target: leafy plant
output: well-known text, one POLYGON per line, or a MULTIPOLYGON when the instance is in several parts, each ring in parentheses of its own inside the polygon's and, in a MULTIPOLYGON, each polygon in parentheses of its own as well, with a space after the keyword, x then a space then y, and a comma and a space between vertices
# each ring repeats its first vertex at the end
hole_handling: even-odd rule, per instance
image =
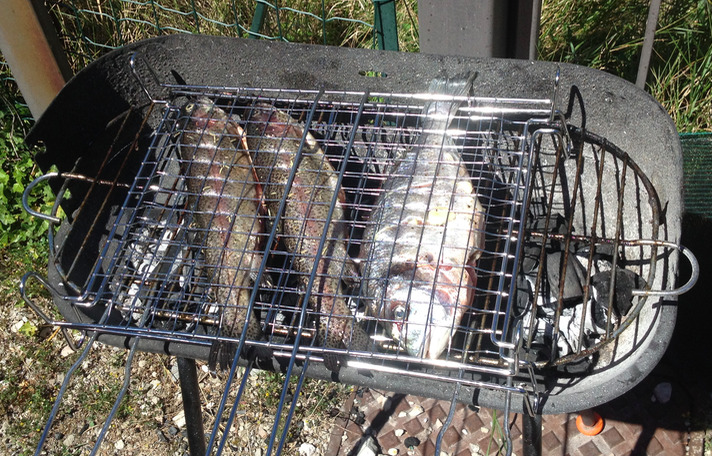
MULTIPOLYGON (((12 106, 12 111, 7 104, 0 106, 0 250, 21 245, 28 247, 24 251, 33 259, 46 255, 46 235, 48 223, 29 214, 23 209, 22 198, 24 190, 37 174, 37 170, 33 157, 33 150, 25 143, 24 138, 30 127, 30 115, 27 108, 16 101, 12 106)), ((48 186, 39 186, 36 190, 29 195, 27 202, 30 207, 41 212, 46 212, 51 208, 54 198, 48 186)))

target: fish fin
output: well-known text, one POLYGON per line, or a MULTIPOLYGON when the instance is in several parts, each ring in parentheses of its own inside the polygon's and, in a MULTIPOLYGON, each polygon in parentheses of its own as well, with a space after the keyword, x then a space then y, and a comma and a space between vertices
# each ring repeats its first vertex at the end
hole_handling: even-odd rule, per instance
POLYGON ((457 96, 466 96, 470 92, 473 83, 478 73, 473 71, 468 71, 468 72, 451 77, 437 78, 432 81, 429 87, 429 93, 434 94, 439 94, 457 96))
POLYGON ((358 264, 359 260, 356 260, 348 256, 345 262, 345 267, 342 276, 344 283, 351 287, 356 287, 360 284, 361 280, 359 273, 359 268, 358 264))
POLYGON ((226 370, 230 365, 235 356, 236 344, 227 342, 225 341, 217 340, 212 343, 208 357, 208 369, 213 373, 218 365, 221 370, 226 370))

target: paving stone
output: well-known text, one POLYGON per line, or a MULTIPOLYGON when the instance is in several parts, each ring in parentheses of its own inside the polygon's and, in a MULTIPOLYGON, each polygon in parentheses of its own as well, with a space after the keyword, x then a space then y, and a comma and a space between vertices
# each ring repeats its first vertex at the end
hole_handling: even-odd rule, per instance
POLYGON ((545 454, 549 454, 553 451, 561 447, 561 442, 554 432, 550 431, 542 436, 542 450, 546 452, 545 454))
POLYGON ((601 435, 601 436, 608 446, 608 447, 612 449, 616 447, 619 443, 625 442, 619 431, 615 427, 604 430, 601 435))
POLYGON ((471 432, 474 430, 481 428, 484 424, 480 418, 476 413, 471 411, 467 409, 468 415, 464 422, 463 427, 467 429, 471 432))
POLYGON ((662 455, 665 450, 657 438, 653 437, 650 441, 646 449, 647 455, 652 456, 662 455))
POLYGON ((588 441, 588 442, 580 446, 578 449, 581 455, 582 456, 601 456, 601 451, 592 441, 588 441))
POLYGON ((522 435, 520 424, 520 420, 518 420, 516 424, 510 429, 510 435, 512 439, 515 439, 521 437, 522 435))
POLYGON ((489 435, 486 435, 481 438, 477 443, 477 444, 483 451, 484 452, 488 447, 492 446, 491 439, 489 435))
POLYGON ((417 419, 411 419, 402 424, 402 428, 410 435, 415 435, 419 433, 423 428, 421 422, 417 419))
MULTIPOLYGON (((591 437, 579 433, 575 425, 576 414, 545 415, 542 420, 542 454, 579 456, 610 455, 620 456, 641 450, 651 456, 685 456, 686 432, 675 429, 665 429, 664 422, 646 415, 649 399, 646 403, 645 392, 632 394, 632 398, 625 398, 595 409, 605 418, 605 429, 600 435, 591 437), (648 438, 647 448, 640 448, 648 438), (621 421, 621 416, 626 416, 629 421, 621 421)), ((355 446, 366 431, 373 433, 382 449, 397 448, 400 456, 409 454, 402 441, 409 436, 417 437, 422 443, 410 453, 416 456, 433 454, 439 430, 438 421, 444 423, 450 408, 450 402, 367 390, 358 401, 358 410, 364 414, 366 421, 361 427, 348 419, 339 427, 342 431, 333 433, 328 454, 344 456, 355 446), (424 412, 414 418, 406 413, 415 407, 422 407, 424 412), (405 430, 401 437, 395 436, 395 429, 405 430), (406 412, 404 418, 396 416, 401 412, 406 412)), ((497 417, 499 427, 509 422, 514 454, 522 455, 521 415, 511 415, 505 420, 502 412, 480 408, 474 409, 458 403, 455 410, 451 426, 446 431, 441 450, 452 456, 464 456, 472 453, 472 448, 479 448, 483 455, 489 450, 492 455, 499 446, 501 438, 497 430, 492 434, 493 416, 497 417)), ((673 410, 685 410, 678 406, 673 410)), ((695 452, 688 456, 698 456, 695 452)))
POLYGON ((446 430, 442 440, 444 445, 447 447, 451 447, 461 439, 459 432, 455 428, 451 426, 446 430))
POLYGON ((439 419, 443 423, 446 419, 447 415, 447 411, 443 409, 443 408, 439 403, 435 403, 431 410, 426 409, 426 413, 429 418, 430 422, 434 422, 433 423, 439 419))
POLYGON ((434 442, 430 440, 427 440, 427 441, 423 443, 419 446, 419 450, 421 450, 421 454, 426 455, 434 455, 435 453, 435 448, 436 446, 434 442))
POLYGON ((402 442, 402 439, 396 436, 393 430, 384 435, 378 436, 378 441, 383 450, 387 450, 387 449, 400 446, 402 442))
POLYGON ((394 416, 398 416, 401 412, 406 412, 411 408, 407 401, 404 399, 399 402, 398 403, 395 410, 394 416))
POLYGON ((678 431, 664 431, 657 434, 658 440, 666 447, 673 446, 677 446, 681 444, 683 440, 683 433, 678 431))

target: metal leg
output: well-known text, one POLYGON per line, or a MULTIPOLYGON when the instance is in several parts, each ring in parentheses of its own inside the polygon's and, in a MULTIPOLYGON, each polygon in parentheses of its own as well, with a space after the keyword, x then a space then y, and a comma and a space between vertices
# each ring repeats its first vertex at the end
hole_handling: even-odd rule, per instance
POLYGON ((526 456, 540 456, 542 453, 542 417, 539 413, 532 416, 527 413, 522 413, 523 427, 522 431, 523 445, 523 454, 526 456))
POLYGON ((191 456, 204 456, 206 453, 206 445, 203 425, 201 405, 198 384, 197 369, 195 360, 177 357, 178 371, 182 397, 186 421, 186 425, 189 448, 191 456))

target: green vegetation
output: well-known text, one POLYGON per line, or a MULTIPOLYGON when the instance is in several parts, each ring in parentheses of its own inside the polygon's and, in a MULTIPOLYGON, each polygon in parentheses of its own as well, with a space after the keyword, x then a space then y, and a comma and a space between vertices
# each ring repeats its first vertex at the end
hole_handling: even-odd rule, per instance
MULTIPOLYGON (((29 111, 16 100, 11 100, 4 94, 0 94, 4 100, 8 99, 7 103, 0 105, 0 163, 0 250, 20 247, 32 260, 43 256, 47 245, 44 237, 49 224, 26 213, 22 207, 22 196, 25 188, 36 175, 36 166, 33 160, 33 150, 26 145, 24 139, 31 124, 29 111)), ((48 186, 43 186, 31 195, 28 200, 29 206, 36 210, 45 211, 51 208, 53 198, 48 186)))
MULTIPOLYGON (((664 106, 681 132, 712 131, 712 0, 682 0, 662 3, 647 86, 647 91, 664 106)), ((544 0, 543 5, 539 51, 540 59, 574 63, 606 71, 631 81, 635 81, 650 1, 644 0, 632 0, 628 1, 604 0, 574 3, 569 0, 544 0)))

